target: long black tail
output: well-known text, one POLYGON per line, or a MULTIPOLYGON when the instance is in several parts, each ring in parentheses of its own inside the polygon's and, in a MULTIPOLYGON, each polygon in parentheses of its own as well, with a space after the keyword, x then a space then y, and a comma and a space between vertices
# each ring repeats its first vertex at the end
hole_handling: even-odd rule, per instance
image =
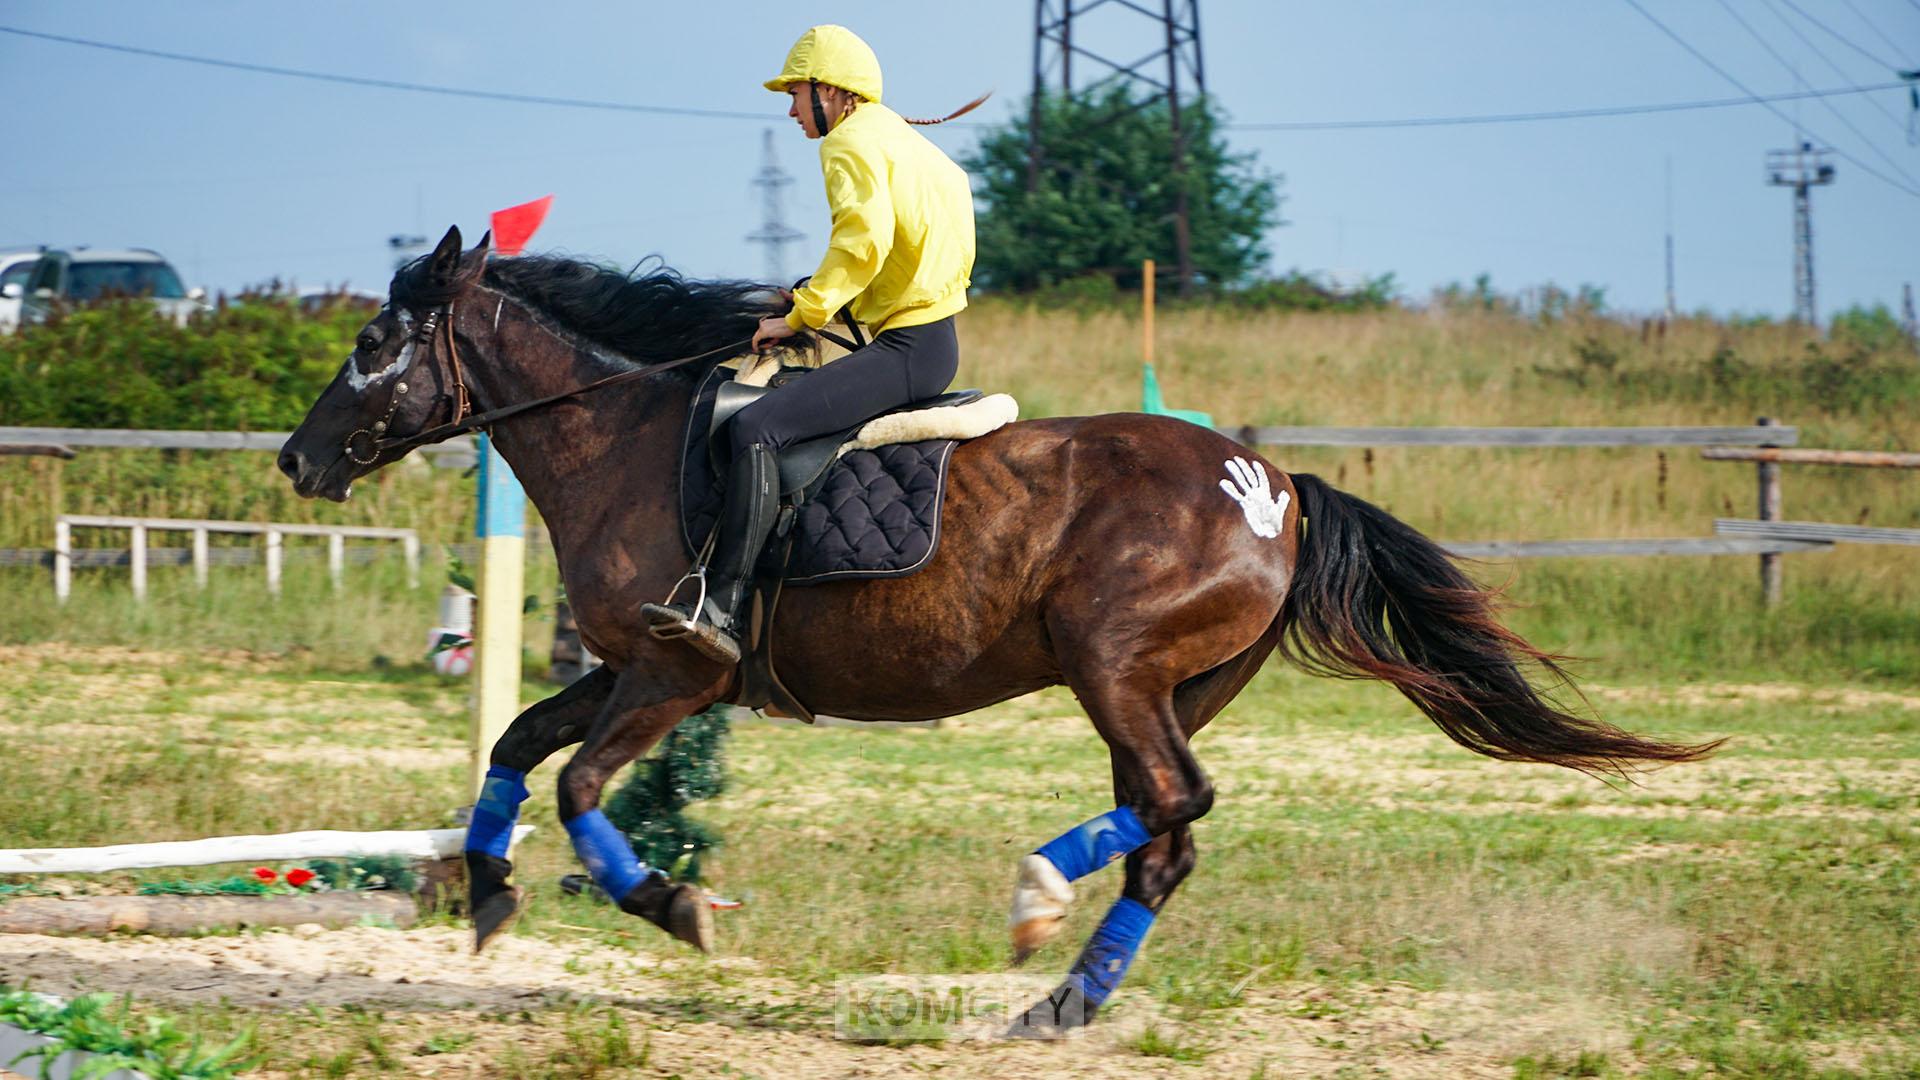
POLYGON ((1471 581, 1437 544, 1378 507, 1336 489, 1313 475, 1292 475, 1306 524, 1290 592, 1282 611, 1281 655, 1307 672, 1337 677, 1381 679, 1392 683, 1455 741, 1478 753, 1499 759, 1545 762, 1589 772, 1624 776, 1639 763, 1695 761, 1715 751, 1721 741, 1688 746, 1648 739, 1563 710, 1536 690, 1521 669, 1531 663, 1565 685, 1567 677, 1552 657, 1530 645, 1499 621, 1495 594, 1471 581))

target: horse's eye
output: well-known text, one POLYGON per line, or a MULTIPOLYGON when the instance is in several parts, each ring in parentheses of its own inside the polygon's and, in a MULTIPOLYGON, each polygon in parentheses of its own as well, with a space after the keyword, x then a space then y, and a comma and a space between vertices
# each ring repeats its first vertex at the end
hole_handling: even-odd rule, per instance
POLYGON ((362 336, 357 343, 357 348, 364 353, 372 354, 378 351, 380 344, 379 340, 370 336, 362 336))

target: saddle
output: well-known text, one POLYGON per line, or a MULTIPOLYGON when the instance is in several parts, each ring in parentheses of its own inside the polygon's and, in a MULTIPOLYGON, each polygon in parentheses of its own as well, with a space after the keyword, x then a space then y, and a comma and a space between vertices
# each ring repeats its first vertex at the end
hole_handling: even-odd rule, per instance
MULTIPOLYGON (((852 427, 790 446, 779 454, 781 509, 755 573, 740 671, 730 702, 814 721, 813 713, 782 684, 774 668, 771 627, 783 589, 840 580, 904 576, 923 568, 937 549, 939 511, 951 452, 958 439, 987 433, 1014 418, 1018 408, 1009 397, 962 390, 903 405, 852 427)), ((681 462, 680 500, 683 536, 690 554, 699 559, 718 520, 729 453, 723 426, 750 403, 816 369, 787 366, 759 386, 735 381, 733 371, 720 367, 695 391, 681 462)))
MULTIPOLYGON (((798 443, 779 452, 778 464, 783 500, 798 505, 816 488, 828 469, 841 455, 842 449, 878 416, 837 432, 798 443)), ((785 368, 762 387, 727 380, 717 385, 708 430, 708 447, 711 464, 720 472, 727 463, 721 460, 728 442, 721 436, 725 424, 748 405, 814 368, 785 368)), ((881 416, 966 405, 980 400, 986 395, 979 389, 962 389, 887 410, 881 416)))

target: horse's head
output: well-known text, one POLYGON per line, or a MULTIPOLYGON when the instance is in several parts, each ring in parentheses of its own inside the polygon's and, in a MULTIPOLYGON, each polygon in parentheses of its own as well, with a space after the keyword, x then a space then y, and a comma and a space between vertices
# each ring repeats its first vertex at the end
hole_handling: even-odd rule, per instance
POLYGON ((457 296, 478 281, 485 268, 488 243, 485 237, 473 251, 462 253, 460 230, 451 227, 432 255, 396 274, 387 305, 357 333, 354 349, 284 446, 277 462, 300 496, 346 500, 352 481, 402 457, 412 447, 384 445, 458 419, 464 387, 453 350, 452 305, 457 296))

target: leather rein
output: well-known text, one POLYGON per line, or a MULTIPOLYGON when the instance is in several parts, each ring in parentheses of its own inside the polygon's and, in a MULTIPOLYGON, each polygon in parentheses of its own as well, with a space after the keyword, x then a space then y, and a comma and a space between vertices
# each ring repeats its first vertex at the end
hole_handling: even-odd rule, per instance
POLYGON ((471 400, 458 354, 453 326, 453 304, 430 311, 415 339, 424 342, 430 360, 440 326, 445 326, 447 361, 454 387, 452 420, 409 436, 387 437, 391 421, 409 388, 403 371, 395 376, 396 382, 385 417, 370 426, 353 431, 344 441, 344 454, 357 465, 371 464, 385 452, 441 441, 464 432, 485 428, 501 420, 603 388, 637 380, 722 353, 738 353, 752 346, 751 337, 702 352, 614 374, 584 385, 544 397, 471 415, 471 400), (356 449, 356 441, 364 438, 364 457, 356 449))

